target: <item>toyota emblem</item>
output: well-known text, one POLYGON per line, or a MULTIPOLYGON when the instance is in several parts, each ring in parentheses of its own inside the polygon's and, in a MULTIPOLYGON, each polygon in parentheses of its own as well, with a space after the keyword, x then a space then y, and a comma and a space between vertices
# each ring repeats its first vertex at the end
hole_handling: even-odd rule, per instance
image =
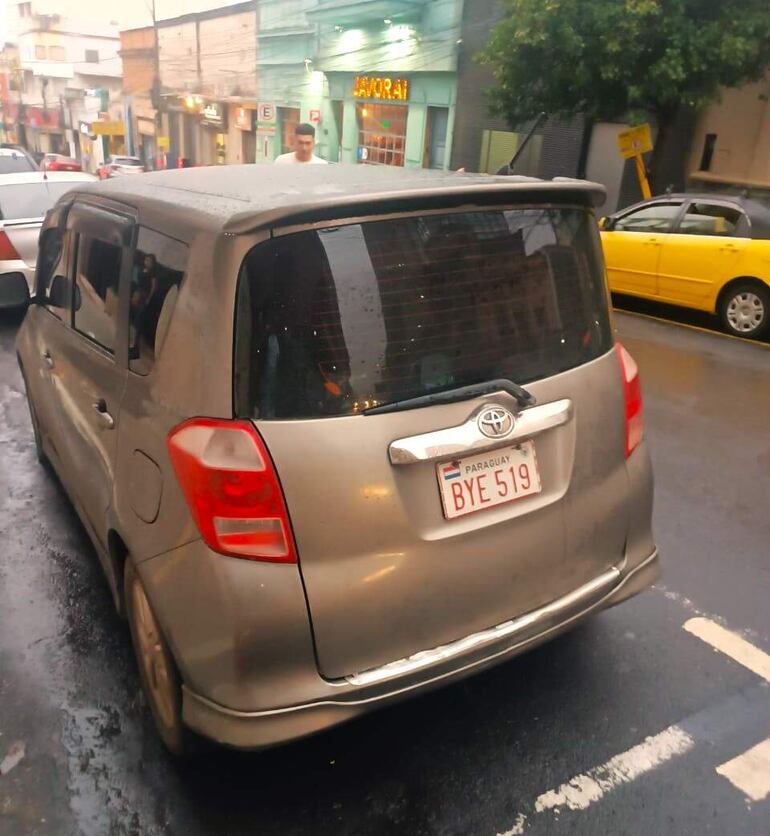
POLYGON ((512 413, 505 408, 500 406, 494 405, 483 409, 479 415, 477 421, 479 429, 484 435, 490 438, 502 438, 510 434, 514 428, 515 424, 515 419, 512 413))

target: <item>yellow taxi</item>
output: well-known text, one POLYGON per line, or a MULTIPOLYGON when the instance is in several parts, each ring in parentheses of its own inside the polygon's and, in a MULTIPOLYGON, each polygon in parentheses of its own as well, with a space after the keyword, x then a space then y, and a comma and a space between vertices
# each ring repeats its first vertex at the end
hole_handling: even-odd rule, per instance
POLYGON ((741 197, 706 194, 672 194, 653 198, 601 219, 600 227, 610 290, 718 314, 727 333, 756 339, 770 333, 770 209, 760 202, 741 197))

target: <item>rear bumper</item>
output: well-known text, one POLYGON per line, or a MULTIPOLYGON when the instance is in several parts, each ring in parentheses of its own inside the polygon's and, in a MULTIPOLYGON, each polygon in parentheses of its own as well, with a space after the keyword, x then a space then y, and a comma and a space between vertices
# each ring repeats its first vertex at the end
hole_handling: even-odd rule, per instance
POLYGON ((335 683, 325 682, 325 694, 316 701, 274 709, 251 712, 229 709, 197 694, 185 686, 183 700, 183 716, 187 726, 220 743, 239 748, 260 748, 278 744, 313 734, 414 694, 452 682, 509 659, 570 629, 590 615, 619 603, 649 587, 661 574, 657 549, 644 560, 630 569, 625 566, 612 569, 590 583, 540 609, 504 624, 458 641, 335 683), (340 695, 329 695, 329 685, 336 685, 340 695))

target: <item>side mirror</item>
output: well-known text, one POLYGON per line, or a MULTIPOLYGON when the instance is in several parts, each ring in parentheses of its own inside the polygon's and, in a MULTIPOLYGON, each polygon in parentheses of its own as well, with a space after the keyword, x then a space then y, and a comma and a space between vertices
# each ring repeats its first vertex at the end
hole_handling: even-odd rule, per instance
POLYGON ((27 307, 30 302, 30 292, 26 277, 22 272, 13 272, 11 273, 0 274, 0 308, 18 308, 27 307))
MULTIPOLYGON (((48 294, 48 303, 53 307, 68 309, 70 306, 70 301, 72 297, 73 283, 69 277, 61 275, 56 275, 53 279, 50 286, 48 294)), ((80 292, 76 285, 74 288, 75 296, 75 310, 80 309, 80 292)))
POLYGON ((600 218, 598 224, 600 230, 605 231, 611 231, 614 227, 615 223, 615 219, 609 216, 605 216, 600 218))

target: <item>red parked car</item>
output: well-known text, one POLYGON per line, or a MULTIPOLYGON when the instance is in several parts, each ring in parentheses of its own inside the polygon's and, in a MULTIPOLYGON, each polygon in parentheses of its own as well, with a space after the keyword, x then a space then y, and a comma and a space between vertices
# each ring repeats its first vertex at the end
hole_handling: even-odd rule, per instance
POLYGON ((80 163, 73 158, 58 154, 52 153, 46 153, 41 162, 41 169, 48 171, 82 171, 82 167, 80 163))

